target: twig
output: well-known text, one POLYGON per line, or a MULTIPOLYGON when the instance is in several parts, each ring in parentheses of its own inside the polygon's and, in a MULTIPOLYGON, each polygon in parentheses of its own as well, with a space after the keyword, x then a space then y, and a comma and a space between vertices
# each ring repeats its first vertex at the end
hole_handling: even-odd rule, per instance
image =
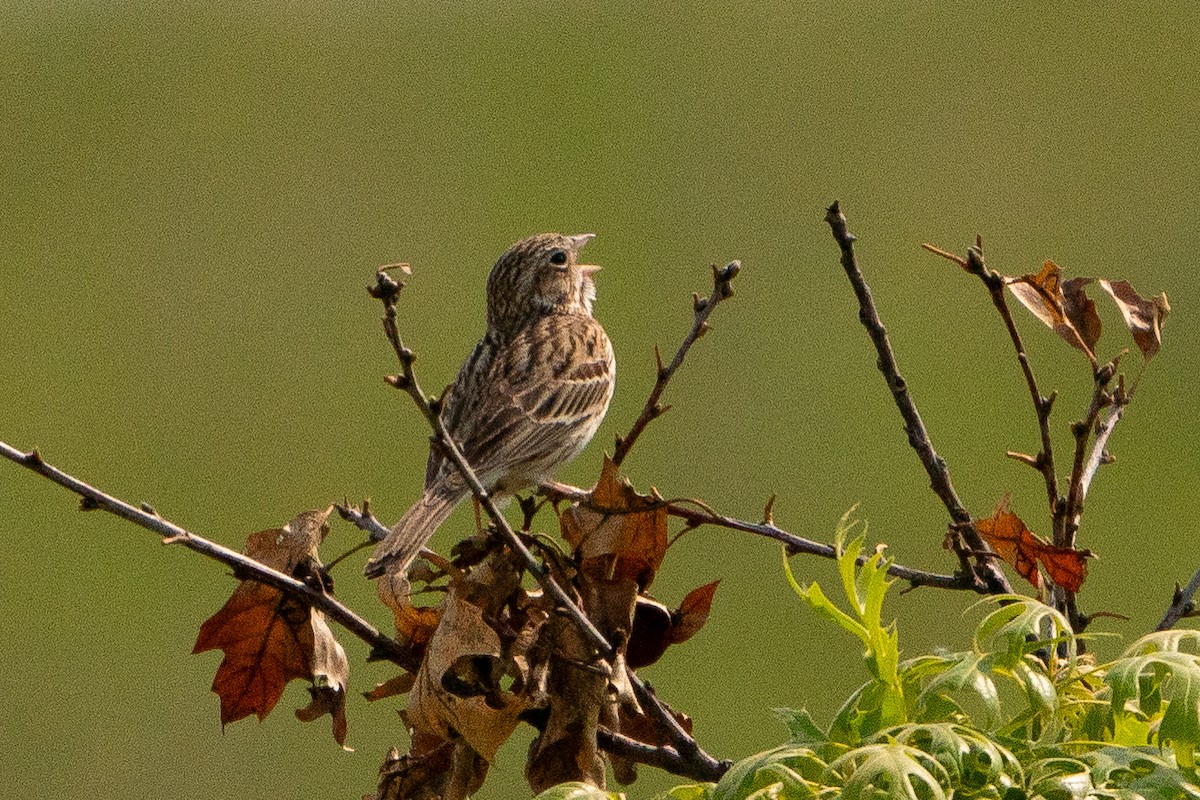
POLYGON ((710 759, 685 758, 673 747, 666 745, 656 746, 645 743, 600 726, 597 731, 597 741, 601 748, 612 755, 618 756, 627 760, 652 766, 676 775, 706 782, 717 782, 733 764, 728 761, 715 762, 710 759))
MULTIPOLYGON (((680 501, 666 501, 665 506, 669 515, 684 520, 689 528, 709 525, 749 533, 778 541, 786 545, 790 554, 808 554, 836 560, 837 552, 833 546, 799 536, 777 526, 772 522, 755 523, 721 514, 708 508, 693 508, 680 501)), ((888 570, 889 575, 909 582, 913 587, 924 586, 937 588, 985 591, 984 587, 974 581, 971 575, 948 575, 928 572, 893 563, 888 570)), ((611 511, 594 503, 588 490, 557 482, 548 482, 539 488, 547 497, 579 503, 599 512, 611 511)), ((860 556, 857 562, 861 565, 866 562, 868 556, 860 556)))
POLYGON ((368 290, 385 305, 383 324, 385 333, 397 356, 402 370, 401 375, 389 376, 388 382, 409 395, 434 431, 437 444, 458 469, 477 500, 513 551, 519 554, 529 571, 543 588, 554 600, 557 607, 567 614, 604 659, 610 661, 615 657, 613 647, 566 592, 553 578, 546 567, 530 551, 499 510, 490 493, 483 485, 447 429, 440 413, 440 403, 435 406, 422 390, 413 368, 415 354, 402 343, 396 323, 396 302, 403 283, 396 281, 382 267, 377 273, 377 284, 368 290))
POLYGON ((694 318, 692 328, 682 342, 670 364, 663 366, 660 350, 655 346, 656 371, 656 382, 642 411, 627 435, 617 437, 612 462, 619 466, 648 424, 666 412, 671 407, 660 405, 660 399, 670 379, 683 362, 684 358, 694 342, 709 330, 707 320, 719 303, 733 295, 732 282, 741 269, 740 261, 732 261, 723 268, 712 267, 713 277, 713 291, 707 299, 693 294, 694 318))
MULTIPOLYGON (((1087 489, 1084 480, 1086 465, 1085 456, 1088 443, 1104 408, 1112 404, 1113 400, 1107 389, 1116 372, 1120 359, 1120 355, 1095 371, 1092 397, 1084 419, 1072 424, 1072 433, 1076 441, 1074 456, 1063 518, 1061 542, 1056 536, 1055 545, 1073 548, 1087 489)), ((1093 449, 1093 455, 1103 453, 1103 443, 1093 449)), ((1112 425, 1119 419, 1119 414, 1112 417, 1112 425)), ((1106 442, 1111 430, 1111 425, 1104 438, 1106 442)))
POLYGON ((403 665, 408 659, 398 644, 332 596, 260 563, 254 559, 191 532, 167 520, 148 507, 138 508, 104 492, 47 463, 36 450, 24 453, 0 441, 0 454, 82 497, 81 507, 103 510, 158 534, 166 544, 178 544, 229 566, 239 579, 256 581, 270 586, 308 605, 319 609, 371 647, 371 658, 382 658, 403 665))
MULTIPOLYGON (((906 384, 900 373, 887 335, 874 304, 871 292, 858 266, 854 250, 855 237, 849 232, 846 218, 836 201, 829 207, 825 218, 841 251, 841 262, 858 300, 860 309, 859 317, 874 345, 879 357, 877 365, 885 380, 904 421, 909 443, 916 452, 930 479, 931 488, 946 507, 954 527, 960 531, 968 549, 977 553, 987 552, 988 548, 976 530, 970 514, 961 502, 954 489, 945 463, 935 450, 906 384)), ((1012 593, 1011 584, 988 556, 975 555, 974 571, 983 582, 988 593, 1012 593)))
POLYGON ((1086 499, 1092 481, 1097 473, 1099 466, 1112 460, 1106 449, 1108 440, 1130 402, 1139 385, 1147 363, 1143 360, 1142 365, 1127 391, 1118 378, 1118 387, 1112 394, 1112 402, 1107 415, 1097 426, 1091 452, 1080 477, 1081 500, 1086 499))
POLYGON ((339 515, 345 520, 367 533, 371 541, 382 541, 390 531, 371 511, 369 498, 363 502, 361 509, 346 502, 334 506, 339 515))
POLYGON ((1186 587, 1182 589, 1176 583, 1171 604, 1156 628, 1157 631, 1164 631, 1170 629, 1182 618, 1200 616, 1200 611, 1197 610, 1194 599, 1195 595, 1200 588, 1200 568, 1194 574, 1186 587))
POLYGON ((680 724, 672 712, 658 697, 650 685, 642 681, 633 670, 627 668, 626 672, 636 698, 644 711, 657 722, 680 757, 689 762, 700 765, 709 773, 721 774, 728 769, 728 765, 718 761, 701 749, 696 741, 680 724))
POLYGON ((924 249, 955 262, 965 271, 979 278, 987 290, 994 306, 1000 315, 1012 342, 1028 388, 1035 411, 1041 439, 1041 450, 1033 460, 1014 453, 1010 455, 1038 470, 1043 475, 1054 532, 1054 540, 1057 546, 1061 539, 1063 512, 1059 496, 1049 420, 1057 393, 1053 392, 1048 396, 1042 396, 1004 291, 1004 277, 987 267, 983 255, 981 237, 977 237, 975 245, 968 248, 965 258, 927 244, 923 245, 924 249))

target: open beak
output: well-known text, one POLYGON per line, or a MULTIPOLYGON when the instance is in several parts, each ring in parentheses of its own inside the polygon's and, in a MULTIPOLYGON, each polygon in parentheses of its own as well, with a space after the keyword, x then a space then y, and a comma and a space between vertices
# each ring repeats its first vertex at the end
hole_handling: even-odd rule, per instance
MULTIPOLYGON (((597 235, 593 233, 586 233, 567 237, 571 240, 574 249, 576 253, 597 235)), ((589 276, 599 271, 601 267, 597 265, 581 264, 577 264, 576 268, 582 272, 585 276, 589 276)))

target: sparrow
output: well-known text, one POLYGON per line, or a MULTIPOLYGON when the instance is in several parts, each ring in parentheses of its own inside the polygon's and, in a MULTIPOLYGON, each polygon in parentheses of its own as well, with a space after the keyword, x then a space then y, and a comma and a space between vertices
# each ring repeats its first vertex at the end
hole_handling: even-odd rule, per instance
MULTIPOLYGON (((443 422, 488 493, 502 495, 545 482, 556 468, 574 459, 589 444, 607 411, 615 386, 615 357, 606 331, 593 316, 595 289, 592 276, 600 267, 578 263, 578 253, 595 234, 565 235, 545 232, 514 243, 494 264, 487 281, 487 327, 443 399, 443 422)), ((406 572, 428 540, 470 490, 455 464, 435 445, 428 458, 423 495, 390 530, 364 568, 369 578, 406 572)))

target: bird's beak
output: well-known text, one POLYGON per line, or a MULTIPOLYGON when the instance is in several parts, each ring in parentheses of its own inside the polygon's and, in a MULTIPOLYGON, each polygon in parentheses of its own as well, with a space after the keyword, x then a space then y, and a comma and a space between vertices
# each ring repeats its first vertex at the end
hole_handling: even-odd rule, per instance
POLYGON ((585 264, 583 265, 577 265, 577 269, 585 275, 589 276, 601 270, 601 266, 597 265, 589 265, 585 264))

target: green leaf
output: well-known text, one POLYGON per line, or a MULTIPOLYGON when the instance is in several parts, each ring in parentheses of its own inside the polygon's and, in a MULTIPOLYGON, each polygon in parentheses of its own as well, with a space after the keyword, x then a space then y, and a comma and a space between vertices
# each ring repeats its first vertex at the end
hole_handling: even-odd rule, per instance
POLYGON ((1160 744, 1171 744, 1181 765, 1190 767, 1193 762, 1192 754, 1200 739, 1200 656, 1173 648, 1192 641, 1195 637, 1180 637, 1176 631, 1163 634, 1151 634, 1138 640, 1126 651, 1126 655, 1109 665, 1104 679, 1111 688, 1111 707, 1115 717, 1133 714, 1152 719, 1157 717, 1156 741, 1160 744))
POLYGON ((1057 756, 1037 761, 1028 768, 1028 784, 1031 797, 1041 796, 1047 800, 1092 800, 1105 795, 1097 795, 1087 764, 1077 759, 1057 756))
POLYGON ((952 723, 906 724, 881 732, 875 738, 881 742, 886 740, 918 749, 932 756, 945 770, 958 798, 978 796, 1001 797, 1011 788, 1022 786, 1024 781, 1020 762, 1010 751, 992 740, 984 733, 965 726, 952 723))
POLYGON ((790 742, 794 745, 808 747, 816 751, 829 743, 829 738, 820 728, 806 709, 776 708, 772 712, 789 728, 790 742))
POLYGON ((1079 758, 1089 766, 1093 781, 1107 788, 1122 788, 1131 790, 1147 800, 1180 800, 1184 798, 1200 800, 1200 787, 1186 780, 1182 773, 1156 749, 1147 747, 1123 747, 1109 745, 1083 754, 1079 758))
POLYGON ((783 783, 792 785, 798 791, 801 786, 814 786, 826 769, 826 763, 808 748, 786 745, 754 755, 735 763, 713 789, 712 800, 744 800, 756 791, 783 783))
POLYGON ((899 744, 871 744, 848 752, 830 765, 824 780, 829 783, 841 783, 843 800, 945 800, 952 785, 945 768, 932 756, 918 749, 899 744))
POLYGON ((686 784, 674 787, 666 792, 655 796, 654 800, 712 800, 715 783, 697 783, 695 784, 686 784))
POLYGON ((1032 598, 1016 595, 998 595, 987 598, 979 603, 1004 603, 981 621, 975 633, 974 646, 977 651, 994 655, 997 664, 1012 666, 1021 661, 1025 655, 1043 647, 1049 650, 1053 666, 1057 663, 1056 650, 1060 643, 1066 645, 1069 664, 1074 665, 1076 647, 1070 624, 1061 613, 1032 598))
POLYGON ((948 709, 965 717, 970 716, 955 695, 967 696, 979 703, 986 713, 985 727, 993 727, 999 723, 1002 713, 999 697, 994 681, 986 669, 991 657, 970 652, 906 662, 901 669, 905 686, 915 683, 920 688, 913 708, 916 719, 924 721, 946 720, 948 709))
POLYGON ((578 782, 571 782, 557 785, 546 790, 537 795, 533 800, 624 800, 624 794, 609 792, 586 783, 578 782))

